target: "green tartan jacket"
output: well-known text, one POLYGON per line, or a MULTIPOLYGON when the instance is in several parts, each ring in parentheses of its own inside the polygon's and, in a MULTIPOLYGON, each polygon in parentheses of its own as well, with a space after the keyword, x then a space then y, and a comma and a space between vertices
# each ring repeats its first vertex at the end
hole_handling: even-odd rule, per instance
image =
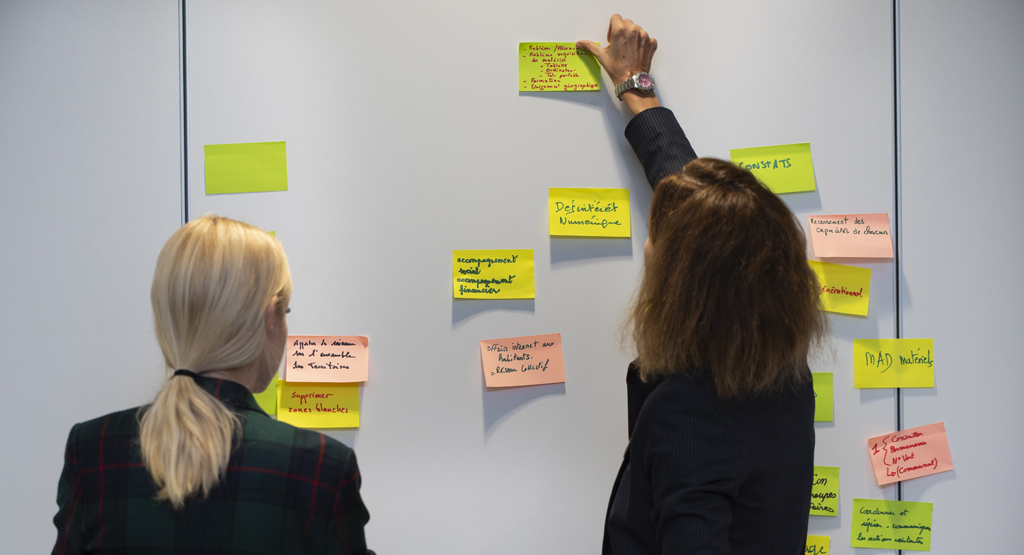
POLYGON ((201 495, 189 500, 183 510, 175 511, 168 502, 155 500, 156 486, 140 459, 138 408, 117 412, 73 426, 68 439, 64 468, 58 486, 55 555, 86 553, 174 555, 180 554, 255 555, 286 554, 367 554, 363 528, 370 517, 359 495, 361 478, 353 451, 332 438, 270 419, 259 407, 249 390, 231 381, 199 377, 196 382, 243 417, 243 432, 230 458, 225 475, 204 500, 201 495))

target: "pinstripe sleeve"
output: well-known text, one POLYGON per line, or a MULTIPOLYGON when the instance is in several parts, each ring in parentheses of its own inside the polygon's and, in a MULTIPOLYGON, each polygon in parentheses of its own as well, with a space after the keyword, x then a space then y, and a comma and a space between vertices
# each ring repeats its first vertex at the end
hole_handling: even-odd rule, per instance
POLYGON ((684 165, 697 157, 686 136, 671 110, 662 107, 643 110, 630 121, 625 130, 625 135, 644 168, 649 183, 653 189, 664 176, 681 171, 684 165))

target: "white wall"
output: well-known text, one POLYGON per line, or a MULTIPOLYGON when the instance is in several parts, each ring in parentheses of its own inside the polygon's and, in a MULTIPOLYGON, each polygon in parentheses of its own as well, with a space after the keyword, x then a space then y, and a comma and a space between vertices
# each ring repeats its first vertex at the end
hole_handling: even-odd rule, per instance
POLYGON ((0 3, 0 159, 3 200, 0 205, 0 349, 4 379, 6 421, 0 432, 0 524, 6 553, 41 553, 53 547, 56 484, 63 464, 64 444, 73 423, 146 402, 159 386, 162 358, 153 336, 148 291, 156 256, 165 239, 181 224, 179 140, 177 6, 172 0, 67 2, 34 0, 0 3))
POLYGON ((1024 290, 1020 287, 1024 266, 1021 238, 1024 234, 1024 181, 1019 164, 1024 146, 1024 3, 1016 1, 962 2, 905 0, 901 11, 903 146, 903 273, 900 293, 904 336, 935 338, 936 388, 905 393, 904 421, 907 428, 944 420, 956 471, 906 482, 904 499, 934 503, 933 554, 1019 553, 1018 518, 1023 508, 1024 480, 1014 467, 1024 451, 1024 422, 1019 398, 1024 379, 1015 351, 1024 336, 1024 290))

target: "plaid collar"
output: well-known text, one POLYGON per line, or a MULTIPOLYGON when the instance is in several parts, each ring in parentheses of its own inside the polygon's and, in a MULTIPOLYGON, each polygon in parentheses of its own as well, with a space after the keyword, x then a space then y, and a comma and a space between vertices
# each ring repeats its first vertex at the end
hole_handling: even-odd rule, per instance
POLYGON ((251 392, 244 385, 228 380, 198 376, 194 379, 198 385, 223 403, 237 410, 249 410, 266 416, 265 411, 259 406, 251 392))

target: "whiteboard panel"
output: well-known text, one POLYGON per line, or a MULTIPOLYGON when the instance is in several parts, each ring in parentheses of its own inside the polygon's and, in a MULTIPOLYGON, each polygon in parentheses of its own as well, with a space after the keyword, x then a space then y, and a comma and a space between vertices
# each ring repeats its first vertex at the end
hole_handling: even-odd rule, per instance
POLYGON ((53 546, 56 490, 69 428, 77 422, 147 402, 161 381, 163 362, 153 334, 149 289, 156 257, 166 238, 181 224, 177 14, 176 1, 95 1, 87 2, 33 1, 0 3, 0 163, 4 173, 0 210, 0 348, 5 386, 5 424, 0 432, 4 448, 0 454, 0 518, 5 553, 47 553, 53 546))
MULTIPOLYGON (((362 390, 362 428, 328 433, 355 447, 364 474, 363 493, 371 514, 368 543, 380 552, 461 553, 597 553, 608 495, 626 442, 624 374, 631 352, 619 346, 619 329, 640 274, 650 190, 621 132, 628 119, 609 91, 576 95, 515 92, 517 42, 603 40, 609 16, 620 7, 610 2, 418 2, 350 5, 306 0, 301 2, 216 2, 191 5, 190 36, 192 212, 231 215, 276 232, 288 252, 295 282, 290 328, 294 334, 360 334, 370 337, 370 379, 362 390), (627 187, 631 190, 633 237, 628 240, 550 239, 545 213, 548 187, 627 187), (230 195, 204 195, 203 144, 286 140, 290 183, 288 192, 230 195), (453 301, 451 287, 451 250, 479 248, 532 248, 536 258, 536 300, 453 301), (478 341, 484 339, 557 332, 563 336, 567 383, 489 392, 483 385, 478 341)), ((893 211, 892 35, 889 2, 786 2, 637 2, 628 14, 660 40, 653 70, 664 104, 675 110, 699 154, 726 157, 730 148, 811 141, 819 192, 785 197, 797 215, 893 211)), ((864 450, 866 438, 894 429, 894 393, 852 389, 852 339, 894 336, 893 263, 856 261, 874 271, 869 317, 833 317, 832 353, 812 362, 813 370, 836 373, 836 422, 818 425, 817 464, 841 466, 840 517, 811 519, 811 533, 832 535, 834 553, 849 553, 849 510, 854 497, 895 498, 895 488, 875 486, 864 450)))
POLYGON ((935 338, 936 388, 905 393, 905 425, 909 427, 945 421, 955 471, 905 482, 905 499, 934 503, 932 554, 1020 552, 1017 518, 1024 506, 1020 494, 1024 489, 1024 480, 1013 464, 1024 450, 1024 424, 1018 398, 1024 382, 1014 350, 1024 335, 1024 294, 1018 284, 1024 268, 1020 239, 1024 234, 1024 221, 1018 216, 1024 200, 1019 160, 1024 144, 1024 105, 1020 102, 1024 83, 1024 3, 1010 1, 956 2, 907 0, 901 10, 903 149, 903 274, 900 281, 904 336, 935 338))

